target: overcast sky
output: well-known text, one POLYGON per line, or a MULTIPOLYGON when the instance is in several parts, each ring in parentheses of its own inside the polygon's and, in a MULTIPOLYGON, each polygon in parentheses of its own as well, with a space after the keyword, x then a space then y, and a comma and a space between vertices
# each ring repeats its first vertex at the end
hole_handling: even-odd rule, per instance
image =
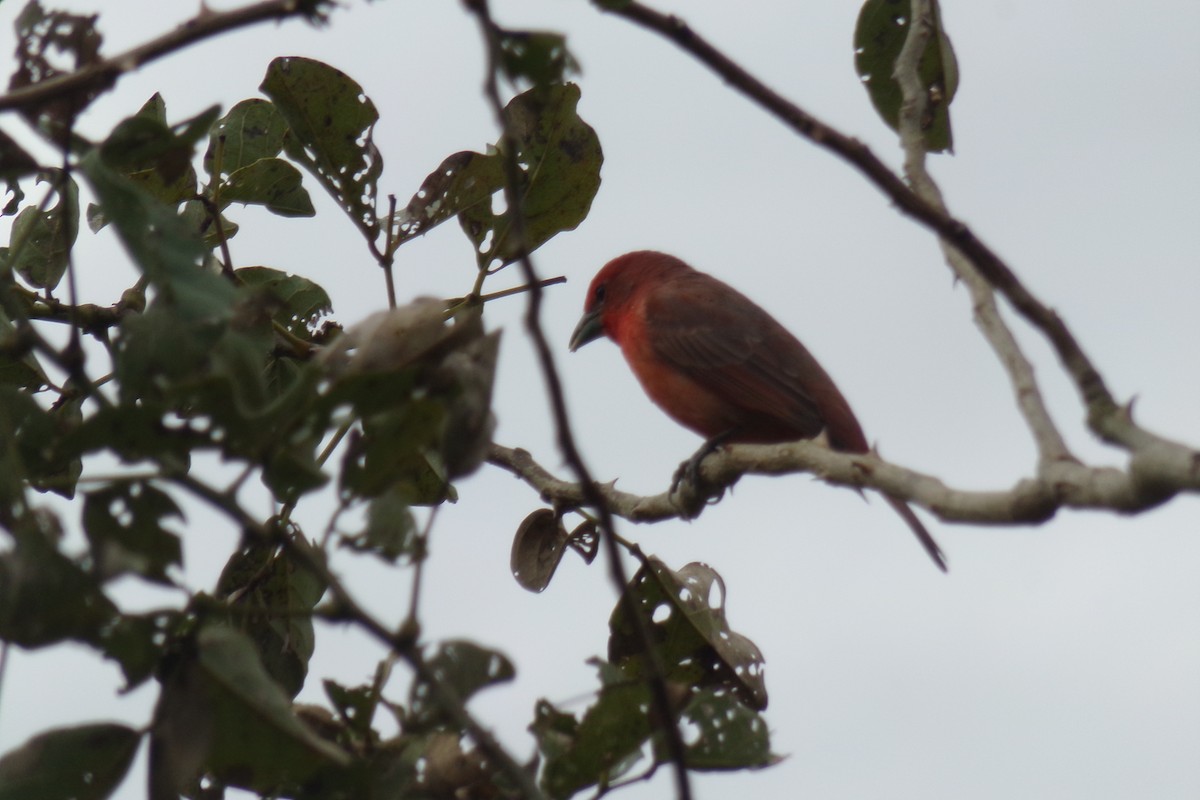
MULTIPOLYGON (((985 528, 928 523, 950 559, 950 576, 939 574, 886 504, 800 476, 747 479, 699 520, 620 529, 673 567, 703 560, 725 576, 730 624, 764 651, 773 749, 789 758, 762 772, 697 777, 697 797, 914 798, 1200 798, 1200 499, 1186 496, 1136 518, 1066 511, 1040 528, 985 528)), ((614 346, 602 341, 571 355, 565 349, 591 275, 612 256, 640 247, 666 250, 742 289, 792 329, 824 363, 887 458, 965 488, 1005 489, 1034 469, 1034 450, 998 363, 973 326, 968 294, 954 283, 930 234, 909 223, 855 173, 760 112, 676 48, 580 0, 493 2, 500 24, 562 30, 582 66, 580 114, 597 129, 605 154, 602 186, 586 222, 536 252, 540 273, 570 278, 547 292, 544 324, 555 345, 581 447, 596 476, 631 492, 658 493, 699 442, 646 401, 614 346)), ((1193 0, 1097 3, 1080 0, 943 0, 943 14, 963 76, 952 114, 957 155, 931 159, 948 203, 1071 327, 1120 399, 1137 398, 1137 418, 1153 431, 1200 444, 1200 5, 1193 0)), ((326 29, 268 25, 179 53, 123 80, 88 111, 79 128, 97 138, 159 90, 172 121, 253 95, 272 56, 301 55, 323 59, 358 79, 381 113, 375 139, 386 160, 381 188, 406 199, 446 154, 495 141, 494 121, 480 91, 483 72, 477 29, 456 2, 349 2, 326 29)), ((471 707, 523 759, 534 747, 525 729, 539 696, 581 712, 597 682, 585 659, 604 652, 614 593, 599 563, 588 569, 571 556, 544 595, 527 594, 508 575, 511 533, 538 501, 533 490, 488 466, 459 485, 460 501, 437 516, 420 611, 427 639, 468 638, 506 650, 518 668, 515 683, 483 692, 471 707)), ((899 164, 897 141, 876 116, 854 72, 851 41, 857 1, 699 2, 665 5, 785 96, 899 164)), ((230 211, 243 230, 231 245, 237 266, 262 264, 309 276, 330 290, 337 320, 349 324, 382 307, 383 280, 349 222, 310 180, 318 221, 286 221, 250 208, 230 211)), ((0 752, 49 727, 107 718, 147 722, 157 685, 118 698, 119 670, 77 647, 11 653, 0 699, 0 752)), ((566 475, 554 446, 544 391, 513 299, 488 307, 487 324, 506 328, 496 400, 499 443, 530 449, 544 466, 566 475)), ((471 245, 452 222, 400 250, 396 282, 402 296, 464 294, 475 276, 471 245)), ((47 5, 98 11, 109 55, 163 32, 197 10, 188 2, 48 0, 47 5)), ((1076 454, 1095 463, 1123 463, 1087 433, 1074 391, 1039 336, 1017 324, 1055 417, 1076 454)), ((321 627, 304 699, 321 702, 320 677, 356 684, 370 679, 379 652, 357 634, 321 627)), ((224 519, 190 504, 183 584, 209 591, 237 536, 224 519)), ((111 304, 133 272, 110 232, 81 232, 77 260, 85 300, 111 304)), ((407 574, 339 561, 354 592, 385 619, 399 620, 407 606, 407 574)), ((19 0, 0 3, 0 53, 10 54, 19 0)), ((624 798, 668 797, 673 787, 665 770, 624 798)), ((128 608, 164 602, 131 584, 118 593, 128 608)), ((144 796, 144 758, 119 796, 144 796)), ((315 501, 301 518, 320 531, 330 509, 315 501)), ((519 282, 515 272, 494 277, 494 290, 519 282)))

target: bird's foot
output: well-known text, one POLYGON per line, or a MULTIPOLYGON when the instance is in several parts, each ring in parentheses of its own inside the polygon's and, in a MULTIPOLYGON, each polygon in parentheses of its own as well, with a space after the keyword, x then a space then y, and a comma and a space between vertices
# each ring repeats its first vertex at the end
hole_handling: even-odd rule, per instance
POLYGON ((688 459, 681 463, 673 475, 669 493, 677 502, 685 518, 691 519, 699 515, 705 505, 718 502, 724 495, 726 486, 710 483, 703 478, 700 468, 703 461, 707 456, 719 449, 729 434, 724 434, 708 440, 688 459))

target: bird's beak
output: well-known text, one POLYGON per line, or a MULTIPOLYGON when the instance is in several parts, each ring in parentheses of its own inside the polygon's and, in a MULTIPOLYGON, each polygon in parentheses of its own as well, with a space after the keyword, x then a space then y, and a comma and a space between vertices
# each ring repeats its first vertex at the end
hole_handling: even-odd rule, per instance
POLYGON ((604 335, 602 316, 602 308, 598 306, 583 314, 570 339, 569 346, 570 351, 574 352, 580 347, 604 335))

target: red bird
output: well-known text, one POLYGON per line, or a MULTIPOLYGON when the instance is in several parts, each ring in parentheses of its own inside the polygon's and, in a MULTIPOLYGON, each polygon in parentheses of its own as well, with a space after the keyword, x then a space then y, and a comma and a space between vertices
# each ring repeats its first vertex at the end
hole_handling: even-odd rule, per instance
MULTIPOLYGON (((724 442, 775 443, 814 438, 824 431, 832 449, 862 454, 870 450, 865 435, 842 393, 808 350, 772 316, 735 289, 667 254, 651 251, 635 251, 615 258, 602 268, 590 285, 583 315, 570 340, 571 351, 605 335, 617 343, 648 396, 674 420, 707 438, 698 459, 724 442)), ((886 500, 904 520, 940 569, 947 570, 942 551, 904 500, 885 494, 886 500)))

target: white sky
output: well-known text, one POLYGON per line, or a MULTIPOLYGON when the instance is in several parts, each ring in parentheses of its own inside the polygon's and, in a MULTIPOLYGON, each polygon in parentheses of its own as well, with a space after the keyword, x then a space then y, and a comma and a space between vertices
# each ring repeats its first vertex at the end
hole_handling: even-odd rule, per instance
MULTIPOLYGON (((696 796, 852 798, 1200 798, 1200 501, 1188 496, 1136 518, 1064 512, 1041 528, 1004 529, 930 524, 950 560, 951 575, 941 576, 886 506, 800 476, 747 479, 699 520, 620 529, 675 567, 700 559, 725 576, 730 622, 764 651, 774 749, 791 757, 768 771, 696 777, 696 796)), ((568 388, 578 438, 593 472, 627 490, 656 494, 698 442, 645 400, 614 346, 599 342, 572 356, 565 349, 590 276, 609 258, 637 247, 667 250, 743 289, 800 336, 836 378, 868 431, 889 458, 966 488, 1005 488, 1032 471, 1035 455, 1000 368, 972 324, 967 293, 954 285, 931 236, 899 217, 880 194, 839 162, 789 133, 672 46, 582 2, 494 2, 499 23, 563 31, 583 67, 581 113, 598 131, 606 156, 601 189, 587 222, 536 253, 539 272, 571 279, 547 292, 544 322, 568 388)), ((950 206, 1066 319, 1119 398, 1137 397, 1137 417, 1152 430, 1200 444, 1200 155, 1200 5, 1191 0, 1126 3, 943 0, 963 79, 952 110, 957 155, 931 162, 950 206)), ((359 80, 382 114, 375 136, 386 162, 381 188, 405 200, 446 154, 495 141, 494 122, 479 90, 483 76, 478 31, 458 3, 350 3, 325 30, 294 23, 242 32, 157 62, 97 101, 80 126, 97 137, 159 90, 173 120, 253 95, 272 56, 303 55, 323 59, 359 80)), ((427 639, 469 638, 505 650, 518 667, 517 682, 481 693, 471 707, 523 759, 534 745, 525 729, 539 696, 581 712, 597 680, 584 659, 603 652, 614 594, 599 563, 588 569, 571 556, 544 595, 528 595, 508 576, 510 537, 538 497, 506 474, 487 467, 459 486, 461 502, 438 513, 420 612, 427 639)), ((696 29, 788 98, 898 163, 900 151, 855 78, 851 40, 858 2, 674 3, 696 29)), ((237 266, 264 264, 309 276, 330 290, 337 320, 350 324, 383 306, 383 280, 350 224, 310 180, 317 221, 282 221, 256 209, 230 210, 243 231, 231 244, 237 266)), ((156 684, 118 698, 119 670, 76 647, 12 652, 0 699, 0 752, 49 727, 105 718, 147 722, 156 684)), ((517 298, 489 307, 488 325, 506 327, 496 399, 499 443, 524 447, 564 476, 517 298)), ((396 281, 402 296, 464 294, 475 275, 470 245, 452 222, 401 249, 396 281)), ((53 5, 100 11, 109 55, 164 31, 196 11, 195 2, 73 1, 53 5)), ((1018 325, 1057 420, 1079 456, 1118 465, 1122 456, 1088 436, 1074 392, 1039 337, 1018 325)), ((359 635, 322 627, 303 699, 322 701, 321 676, 352 684, 368 681, 379 653, 359 635)), ((183 583, 209 590, 237 535, 221 517, 191 505, 183 583)), ((82 232, 78 261, 85 300, 110 304, 133 273, 109 233, 82 232)), ((407 606, 406 574, 340 561, 354 592, 383 617, 399 621, 407 606)), ((10 53, 19 0, 0 4, 0 53, 10 53)), ((669 772, 621 795, 632 799, 670 796, 669 772)), ((171 601, 128 585, 119 596, 129 607, 171 601)), ((119 797, 144 796, 144 757, 119 797)), ((317 501, 304 518, 319 532, 329 511, 317 501)), ((488 285, 495 290, 518 282, 515 270, 488 285)))

